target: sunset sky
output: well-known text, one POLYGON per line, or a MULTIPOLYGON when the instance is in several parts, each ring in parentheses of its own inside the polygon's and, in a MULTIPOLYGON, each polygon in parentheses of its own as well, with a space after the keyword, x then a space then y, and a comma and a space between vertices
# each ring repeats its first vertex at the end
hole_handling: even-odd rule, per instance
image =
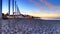
MULTIPOLYGON (((18 6, 20 11, 22 14, 26 14, 30 15, 35 16, 46 18, 60 18, 60 0, 16 0, 18 6)), ((7 13, 8 11, 8 0, 3 0, 3 4, 2 8, 3 6, 2 13, 7 13)), ((11 15, 12 13, 12 8, 11 10, 11 15)))

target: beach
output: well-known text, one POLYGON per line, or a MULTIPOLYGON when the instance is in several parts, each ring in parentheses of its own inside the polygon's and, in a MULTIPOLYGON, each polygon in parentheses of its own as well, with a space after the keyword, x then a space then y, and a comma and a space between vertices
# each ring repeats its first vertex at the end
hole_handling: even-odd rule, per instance
POLYGON ((10 19, 2 20, 2 34, 60 34, 60 20, 47 20, 35 19, 22 19, 18 18, 20 19, 10 19))

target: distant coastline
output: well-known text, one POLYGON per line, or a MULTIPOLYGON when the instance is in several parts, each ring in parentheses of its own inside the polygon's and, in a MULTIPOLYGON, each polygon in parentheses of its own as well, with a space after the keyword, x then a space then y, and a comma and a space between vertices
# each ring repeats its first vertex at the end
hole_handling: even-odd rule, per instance
POLYGON ((60 20, 60 18, 41 18, 39 19, 50 20, 60 20))

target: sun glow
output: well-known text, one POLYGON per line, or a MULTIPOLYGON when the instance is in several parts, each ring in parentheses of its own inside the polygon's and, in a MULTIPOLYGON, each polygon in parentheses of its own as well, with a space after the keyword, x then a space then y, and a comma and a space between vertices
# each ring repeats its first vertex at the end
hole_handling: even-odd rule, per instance
POLYGON ((36 16, 43 18, 56 18, 60 17, 58 14, 53 14, 41 13, 32 13, 29 15, 36 16))

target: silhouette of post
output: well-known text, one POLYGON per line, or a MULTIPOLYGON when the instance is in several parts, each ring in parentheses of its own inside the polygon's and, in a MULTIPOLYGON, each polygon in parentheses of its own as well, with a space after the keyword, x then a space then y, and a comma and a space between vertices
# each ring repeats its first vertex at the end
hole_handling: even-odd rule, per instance
POLYGON ((0 34, 2 34, 1 30, 2 26, 1 28, 2 24, 2 0, 0 0, 0 34))
POLYGON ((10 0, 8 0, 8 5, 9 15, 10 17, 10 0))
MULTIPOLYGON (((16 0, 15 1, 15 13, 16 11, 16 0)), ((16 18, 15 15, 14 18, 16 18)))
MULTIPOLYGON (((10 17, 10 0, 8 0, 8 8, 9 16, 10 17)), ((10 28, 10 18, 9 18, 8 22, 9 20, 9 23, 8 24, 10 28)))
POLYGON ((2 19, 2 0, 0 0, 0 19, 2 19))
POLYGON ((13 18, 14 16, 14 0, 12 0, 12 8, 13 18))
POLYGON ((15 11, 17 14, 18 15, 22 16, 22 15, 16 2, 15 0, 15 11))
POLYGON ((16 0, 15 2, 15 13, 16 11, 16 0))

